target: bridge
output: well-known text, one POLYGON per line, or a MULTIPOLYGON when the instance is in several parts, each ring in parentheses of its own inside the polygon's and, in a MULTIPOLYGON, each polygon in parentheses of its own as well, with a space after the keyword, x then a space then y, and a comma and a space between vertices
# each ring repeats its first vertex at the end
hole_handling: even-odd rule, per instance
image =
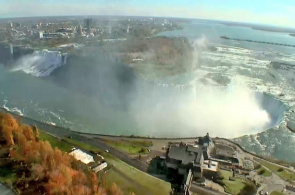
POLYGON ((245 39, 231 38, 226 36, 222 36, 219 38, 227 40, 231 40, 245 42, 249 42, 256 43, 265 44, 274 45, 281 46, 290 47, 294 47, 295 49, 295 45, 289 44, 278 43, 274 42, 260 41, 245 39))

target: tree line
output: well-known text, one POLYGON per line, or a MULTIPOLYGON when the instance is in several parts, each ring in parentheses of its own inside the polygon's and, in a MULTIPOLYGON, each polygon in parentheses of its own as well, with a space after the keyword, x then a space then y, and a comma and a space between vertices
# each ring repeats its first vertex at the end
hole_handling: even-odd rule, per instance
MULTIPOLYGON (((67 153, 62 151, 57 148, 53 148, 49 142, 39 139, 39 132, 37 126, 30 126, 22 124, 20 120, 15 119, 12 115, 0 112, 0 146, 1 156, 0 160, 5 160, 7 167, 16 170, 17 178, 13 184, 13 187, 21 194, 26 194, 30 192, 33 194, 69 194, 82 195, 86 194, 101 195, 121 195, 123 194, 118 186, 113 183, 108 189, 103 181, 97 177, 97 176, 90 168, 67 153), (5 155, 3 155, 3 151, 7 151, 5 155)), ((0 166, 5 166, 2 162, 0 166)))

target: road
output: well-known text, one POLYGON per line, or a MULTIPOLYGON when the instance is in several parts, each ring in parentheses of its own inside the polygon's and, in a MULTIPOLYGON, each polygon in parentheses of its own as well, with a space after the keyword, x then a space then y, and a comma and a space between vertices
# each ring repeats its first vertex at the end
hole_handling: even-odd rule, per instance
MULTIPOLYGON (((137 159, 130 157, 129 155, 118 150, 97 139, 92 139, 93 135, 77 133, 65 128, 49 125, 26 117, 22 117, 23 123, 30 125, 36 124, 38 128, 43 130, 58 137, 70 136, 74 139, 86 143, 90 144, 103 150, 108 150, 110 154, 120 159, 126 163, 146 173, 148 169, 148 164, 145 163, 137 159)), ((266 185, 262 188, 268 191, 277 190, 281 190, 284 184, 286 184, 279 176, 275 175, 263 181, 258 182, 266 185)), ((225 139, 221 139, 217 138, 216 140, 225 144, 229 145, 234 146, 239 153, 244 157, 254 159, 254 157, 268 162, 284 168, 290 171, 295 171, 287 167, 283 166, 264 159, 250 153, 241 148, 240 146, 230 141, 225 139)), ((191 190, 199 193, 214 194, 224 194, 219 192, 210 190, 210 189, 195 185, 192 185, 191 190)), ((19 118, 19 116, 12 114, 15 116, 19 118)))
MULTIPOLYGON (((261 185, 258 189, 257 192, 258 195, 261 190, 262 190, 265 192, 269 192, 275 191, 282 192, 286 184, 287 183, 283 180, 277 175, 273 173, 272 174, 270 177, 266 177, 259 175, 255 172, 251 172, 250 175, 250 177, 254 179, 256 182, 257 183, 261 183, 261 185)), ((266 166, 261 166, 264 168, 269 171, 266 166)))
MULTIPOLYGON (((81 134, 62 127, 53 126, 46 124, 40 122, 29 118, 23 117, 22 119, 23 123, 30 125, 37 125, 38 128, 43 130, 51 134, 61 138, 66 136, 70 136, 72 139, 81 141, 82 142, 90 144, 103 150, 108 150, 111 155, 120 159, 126 163, 142 171, 147 173, 148 168, 148 164, 145 163, 136 159, 132 158, 128 155, 110 146, 103 142, 98 139, 92 139, 93 135, 85 134, 81 134)), ((191 189, 189 189, 193 192, 195 192, 208 195, 224 195, 224 193, 216 192, 207 188, 196 185, 192 185, 191 189)))
POLYGON ((222 143, 226 145, 229 145, 236 148, 240 155, 243 155, 244 158, 249 158, 253 160, 255 158, 259 159, 260 160, 265 161, 267 162, 283 168, 293 172, 295 171, 294 168, 292 168, 279 164, 273 162, 265 159, 257 155, 247 151, 237 144, 233 142, 223 138, 214 138, 214 141, 219 141, 217 142, 222 143))
POLYGON ((145 163, 137 159, 133 158, 132 158, 127 154, 120 151, 116 149, 97 139, 92 139, 85 135, 81 135, 77 133, 71 132, 70 131, 70 135, 73 139, 78 140, 82 142, 87 143, 94 146, 99 148, 103 150, 108 150, 111 155, 118 158, 128 164, 144 172, 147 172, 148 168, 148 164, 145 163))
POLYGON ((9 187, 4 184, 0 183, 0 194, 3 195, 14 195, 17 194, 13 192, 9 187))
POLYGON ((224 195, 227 193, 223 193, 216 191, 210 190, 210 189, 199 186, 197 184, 193 183, 192 183, 190 190, 191 192, 200 194, 204 195, 202 194, 207 195, 224 195))
MULTIPOLYGON (((286 185, 290 185, 291 183, 282 179, 281 177, 274 172, 270 170, 266 167, 262 165, 261 165, 263 168, 273 173, 270 177, 266 177, 259 175, 258 175, 256 171, 252 171, 250 174, 250 178, 255 179, 256 183, 260 183, 261 185, 257 191, 257 195, 262 190, 265 192, 270 192, 274 191, 281 192, 283 191, 286 185)), ((242 148, 236 144, 235 144, 230 141, 221 138, 220 140, 219 138, 215 140, 219 141, 218 142, 236 147, 236 149, 239 153, 241 155, 245 158, 250 159, 259 164, 261 164, 255 160, 257 159, 270 163, 283 168, 286 170, 294 172, 294 169, 266 160, 256 155, 251 154, 251 153, 246 151, 242 148)), ((286 192, 291 195, 295 195, 295 193, 290 191, 286 192)))
MULTIPOLYGON (((21 117, 23 124, 32 125, 30 126, 35 125, 40 129, 46 131, 46 132, 61 138, 64 137, 69 136, 76 140, 92 145, 101 149, 105 151, 106 150, 115 157, 116 157, 128 164, 144 172, 147 172, 148 168, 148 164, 145 163, 137 159, 132 158, 127 154, 120 151, 116 149, 97 139, 92 139, 91 136, 93 135, 84 134, 80 134, 69 129, 64 128, 46 124, 26 117, 21 117)), ((18 118, 21 116, 19 116, 15 114, 11 113, 14 117, 18 118)))

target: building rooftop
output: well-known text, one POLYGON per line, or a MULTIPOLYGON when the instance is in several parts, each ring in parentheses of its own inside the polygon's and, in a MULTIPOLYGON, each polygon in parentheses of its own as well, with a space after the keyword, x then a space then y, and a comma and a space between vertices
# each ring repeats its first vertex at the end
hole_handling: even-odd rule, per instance
POLYGON ((215 161, 210 160, 206 160, 204 161, 202 166, 203 170, 209 170, 215 172, 219 171, 218 170, 218 165, 219 163, 215 161))
POLYGON ((167 156, 171 159, 172 159, 180 161, 182 162, 180 163, 186 165, 190 163, 198 164, 203 154, 202 152, 202 148, 198 146, 185 145, 182 145, 178 146, 171 146, 170 148, 167 156))
POLYGON ((216 154, 219 155, 225 156, 228 157, 236 157, 237 155, 235 150, 229 146, 227 146, 218 144, 214 146, 216 146, 216 154))
POLYGON ((106 168, 107 166, 107 162, 104 162, 94 167, 92 170, 96 173, 106 168))
POLYGON ((94 162, 94 158, 90 155, 86 153, 79 149, 76 149, 69 153, 71 155, 76 159, 79 160, 85 164, 87 164, 91 162, 94 162))

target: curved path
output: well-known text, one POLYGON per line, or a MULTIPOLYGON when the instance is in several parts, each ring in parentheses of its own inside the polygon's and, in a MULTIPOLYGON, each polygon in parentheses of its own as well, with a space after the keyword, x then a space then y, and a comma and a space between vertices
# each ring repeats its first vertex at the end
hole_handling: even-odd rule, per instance
MULTIPOLYGON (((74 132, 69 129, 64 128, 50 125, 25 117, 21 117, 24 123, 30 125, 37 125, 39 129, 41 129, 47 132, 60 138, 67 136, 71 136, 73 139, 78 140, 82 142, 87 143, 102 149, 103 150, 108 150, 110 154, 120 159, 126 163, 146 173, 148 169, 148 164, 145 163, 137 159, 132 158, 127 154, 120 151, 97 139, 93 139, 93 137, 98 135, 85 134, 74 132)), ((255 154, 249 152, 244 149, 239 145, 229 140, 221 138, 213 138, 217 141, 229 145, 234 146, 238 152, 242 153, 246 157, 250 157, 252 160, 254 157, 268 162, 284 168, 290 171, 295 171, 288 167, 272 162, 261 157, 255 154)), ((196 191, 212 194, 222 194, 215 191, 212 191, 200 186, 192 185, 191 191, 196 191)), ((19 118, 20 116, 10 113, 19 118)), ((0 190, 0 194, 3 194, 0 190)))

